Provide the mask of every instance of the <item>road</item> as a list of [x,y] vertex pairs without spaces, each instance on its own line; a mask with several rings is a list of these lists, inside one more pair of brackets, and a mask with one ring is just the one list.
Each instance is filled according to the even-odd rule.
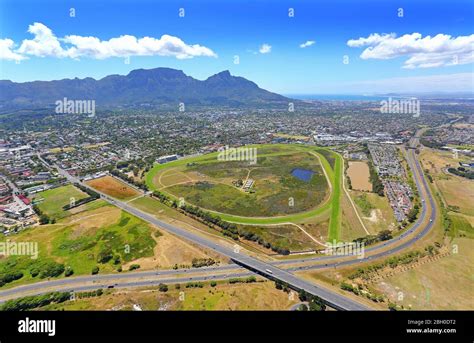
[[173,234],[218,253],[229,258],[235,263],[270,279],[279,280],[287,284],[292,288],[296,290],[304,290],[309,293],[319,297],[325,301],[330,306],[339,310],[368,310],[369,308],[353,300],[320,286],[318,286],[297,277],[290,272],[242,253],[238,250],[234,250],[216,243],[209,239],[186,230],[164,222],[151,215],[131,206],[126,203],[110,197],[103,193],[97,191],[57,166],[56,166],[60,174],[73,183],[78,183],[85,187],[89,188],[100,194],[102,198],[117,207],[145,221],[163,229]]
[[[347,259],[349,256],[324,256],[296,259],[267,263],[219,245],[205,238],[163,222],[124,203],[102,194],[102,197],[114,205],[170,232],[213,250],[230,258],[237,264],[272,279],[278,279],[287,283],[297,289],[303,289],[310,293],[318,296],[325,300],[332,307],[342,310],[364,310],[368,308],[354,301],[336,293],[298,278],[292,272],[299,271],[328,268],[358,264],[397,253],[411,245],[426,235],[432,228],[437,216],[435,203],[414,151],[410,149],[407,153],[407,159],[413,174],[421,199],[430,203],[431,211],[427,225],[423,226],[427,219],[427,209],[424,202],[419,217],[411,228],[395,238],[378,245],[366,248],[366,257]],[[137,278],[138,276],[147,277],[177,274],[178,271],[150,271],[134,273],[88,276],[50,281],[46,282],[45,286],[50,285],[61,287],[71,287],[77,280],[83,282],[95,280],[102,280],[105,286],[109,285],[105,282],[114,279],[119,279],[116,284],[121,287],[125,287],[130,284],[129,279]],[[207,272],[214,272],[226,270],[232,270],[233,274],[228,274],[227,278],[250,274],[235,269],[235,264],[210,268]],[[25,291],[25,287],[36,288],[40,293],[42,289],[38,283],[19,287],[0,292],[0,297],[9,296]],[[136,286],[145,286],[157,282],[166,282],[162,279],[132,282]],[[58,168],[60,172],[72,182],[80,181]],[[301,263],[312,264],[288,268],[284,270],[279,268],[280,266],[295,265]],[[196,269],[178,272],[192,274],[204,271]],[[419,143],[416,136],[411,142],[411,146],[415,146]],[[186,283],[186,277],[172,278]],[[220,275],[208,275],[207,278],[214,277],[220,277]],[[193,280],[198,280],[201,276],[196,276]],[[100,288],[98,284],[91,287]]]

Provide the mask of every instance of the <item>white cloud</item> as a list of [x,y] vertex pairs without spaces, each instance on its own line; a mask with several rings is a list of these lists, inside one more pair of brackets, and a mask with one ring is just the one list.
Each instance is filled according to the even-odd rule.
[[259,52],[262,54],[266,54],[271,52],[271,47],[272,49],[271,45],[264,43],[264,45],[263,43],[259,49]]
[[184,59],[201,56],[214,57],[218,57],[211,49],[197,44],[193,45],[189,45],[179,38],[168,35],[164,35],[160,38],[147,37],[139,38],[129,35],[123,35],[118,37],[103,41],[96,37],[88,36],[69,35],[62,38],[57,38],[52,31],[46,26],[40,23],[35,23],[29,26],[28,32],[34,35],[32,40],[24,39],[19,49],[14,52],[23,56],[29,55],[40,57],[53,57],[62,58],[67,57],[77,59],[82,57],[86,57],[96,59],[104,59],[112,57],[145,56],[169,56]]
[[474,61],[473,47],[474,41],[474,35],[453,37],[445,34],[439,34],[433,37],[429,36],[424,37],[419,33],[406,34],[400,37],[396,37],[395,33],[379,35],[375,33],[366,38],[352,39],[347,42],[348,47],[362,47],[367,46],[360,56],[363,59],[391,59],[404,56],[409,57],[404,63],[403,68],[411,69],[418,68],[428,68],[473,63]]
[[21,45],[17,52],[23,55],[29,55],[41,57],[65,57],[66,53],[62,47],[58,39],[48,27],[41,23],[35,23],[30,25],[27,31],[35,36],[32,40],[23,40]]
[[389,34],[383,34],[381,35],[377,33],[369,35],[370,36],[366,38],[352,39],[347,42],[347,45],[351,47],[359,47],[366,46],[370,45],[371,46],[382,43],[385,40],[389,38],[393,38],[397,36],[393,33]]
[[87,37],[71,35],[64,38],[64,42],[74,46],[67,50],[70,57],[75,58],[84,56],[99,59],[103,59],[111,57],[144,56],[172,56],[181,59],[193,58],[198,56],[217,57],[217,55],[209,48],[199,45],[188,45],[179,38],[168,35],[164,35],[159,39],[151,37],[138,38],[128,35],[124,35],[117,38],[113,38],[107,41],[102,41],[95,37]]
[[27,58],[13,51],[14,45],[14,41],[10,39],[0,39],[0,60],[20,61],[25,59]]
[[313,40],[310,40],[306,41],[306,42],[299,45],[301,49],[302,48],[305,48],[311,46],[315,44],[315,41]]

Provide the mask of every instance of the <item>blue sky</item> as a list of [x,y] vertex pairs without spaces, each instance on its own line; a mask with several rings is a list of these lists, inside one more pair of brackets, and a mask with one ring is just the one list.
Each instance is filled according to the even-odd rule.
[[[18,82],[67,78],[102,77],[112,74],[126,74],[131,70],[141,68],[169,67],[183,70],[188,75],[201,79],[226,69],[234,75],[246,77],[266,89],[285,94],[337,93],[348,94],[402,91],[472,91],[473,60],[472,55],[474,11],[474,1],[401,0],[365,1],[332,0],[322,1],[141,1],[21,1],[3,0],[0,5],[0,38],[5,46],[12,42],[0,63],[0,79],[9,79]],[[130,53],[130,63],[126,65],[122,50],[124,44],[103,56],[78,45],[76,52],[65,51],[76,44],[61,40],[67,36],[95,37],[102,42],[124,35],[160,39],[164,34],[178,38],[183,42],[164,50],[155,46],[153,54]],[[47,27],[59,40],[62,50],[49,51],[46,43],[39,47],[32,42],[22,47],[23,40],[32,40],[35,36],[27,30],[33,23],[39,23],[37,29]],[[187,58],[180,58],[172,53],[184,49]],[[359,38],[367,38],[375,34],[371,44],[364,44]],[[264,43],[271,47],[268,53],[258,52]],[[308,41],[316,42],[302,49],[300,45]],[[289,8],[294,8],[294,18],[288,15]],[[70,7],[75,9],[75,17],[70,17]],[[179,8],[185,9],[184,17],[179,16]],[[349,63],[343,64],[344,55],[348,57]],[[239,64],[234,63],[235,56],[239,56]],[[400,7],[404,17],[398,17]],[[197,43],[201,48],[189,48]],[[348,40],[355,40],[350,47]],[[445,35],[433,39],[438,34]],[[15,58],[22,60],[16,64]]]

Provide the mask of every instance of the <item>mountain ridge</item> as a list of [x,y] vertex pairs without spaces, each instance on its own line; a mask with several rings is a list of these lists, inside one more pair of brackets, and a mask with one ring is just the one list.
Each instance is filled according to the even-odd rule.
[[255,83],[242,77],[232,75],[226,70],[210,76],[206,79],[201,81],[185,74],[182,70],[161,67],[150,69],[136,69],[131,71],[126,75],[111,74],[100,79],[95,79],[91,77],[55,80],[49,81],[34,81],[19,83],[8,80],[0,80],[0,111],[32,109],[44,107],[49,109],[57,101],[66,98],[72,100],[95,100],[97,107],[106,109],[121,108],[153,108],[174,107],[181,103],[193,106],[255,107],[265,107],[286,106],[292,100],[281,95],[262,89]]

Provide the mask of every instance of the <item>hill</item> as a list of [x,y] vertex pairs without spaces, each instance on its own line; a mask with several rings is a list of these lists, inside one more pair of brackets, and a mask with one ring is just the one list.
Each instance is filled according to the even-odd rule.
[[5,112],[15,110],[54,108],[56,101],[66,99],[71,100],[95,100],[96,108],[176,108],[181,102],[188,106],[260,107],[286,106],[291,100],[283,96],[261,89],[253,82],[241,77],[232,76],[227,70],[214,75],[203,81],[198,80],[186,75],[182,71],[168,68],[156,68],[147,70],[143,69],[133,70],[127,75],[110,75],[98,80],[91,78],[77,79],[67,79],[51,81],[39,81],[20,83],[4,80],[0,80],[0,111]]

